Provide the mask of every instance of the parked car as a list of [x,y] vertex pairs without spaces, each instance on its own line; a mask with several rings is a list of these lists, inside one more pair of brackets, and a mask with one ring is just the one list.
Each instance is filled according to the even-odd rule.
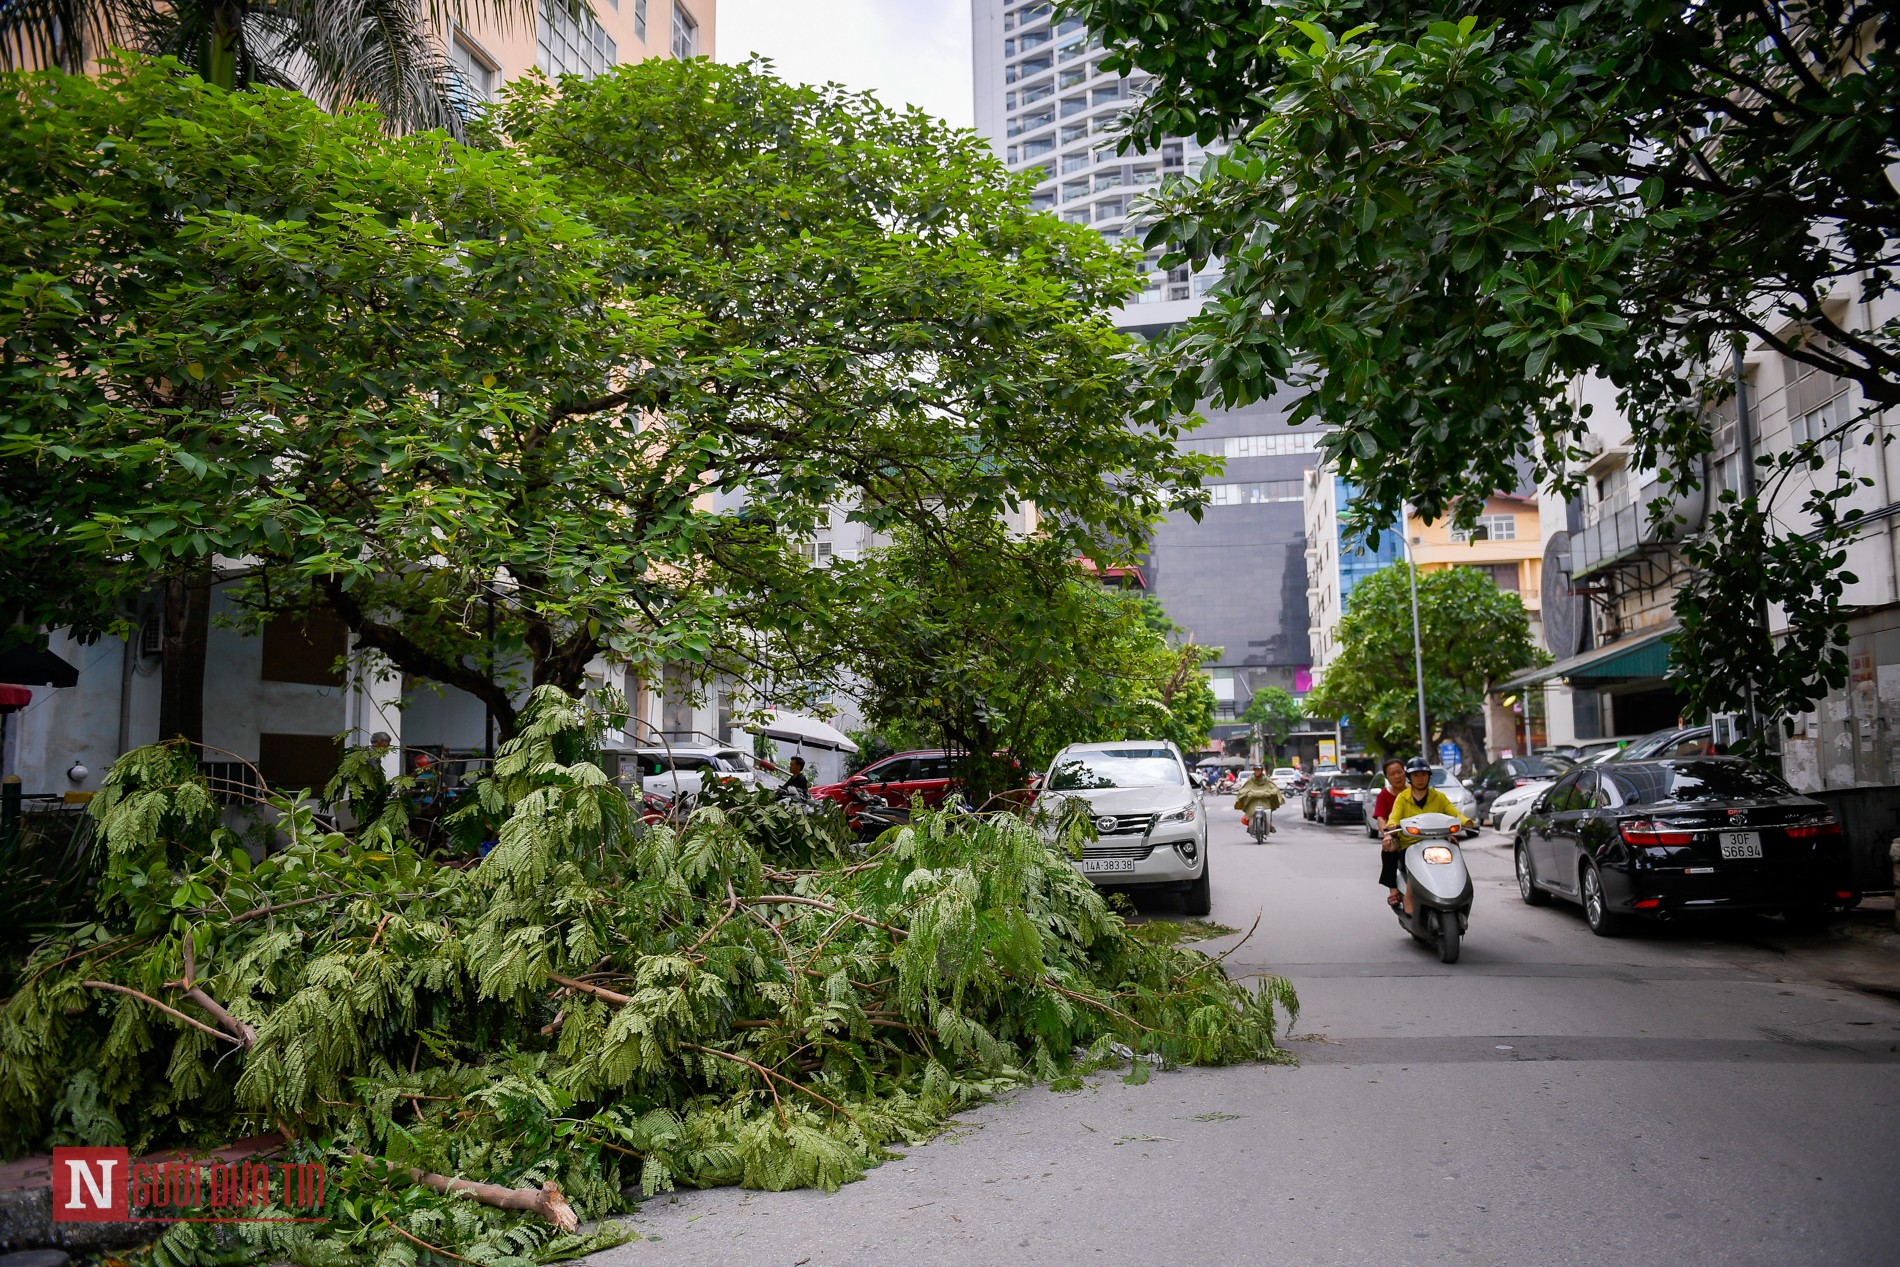
[[1504,793],[1534,781],[1553,782],[1577,763],[1565,757],[1546,755],[1504,757],[1494,762],[1472,780],[1470,785],[1481,816],[1487,813],[1492,802]]
[[1291,767],[1276,767],[1271,770],[1269,778],[1279,786],[1282,792],[1290,797],[1295,790],[1299,787],[1304,777],[1298,769]]
[[1328,826],[1341,822],[1361,822],[1367,817],[1367,807],[1363,797],[1364,790],[1372,787],[1376,795],[1377,778],[1370,774],[1342,772],[1315,774],[1304,793],[1302,811],[1305,818]]
[[1477,801],[1471,790],[1442,766],[1432,765],[1432,786],[1443,792],[1461,814],[1474,821],[1478,820]]
[[952,766],[954,754],[945,750],[913,750],[886,757],[863,768],[842,781],[813,787],[811,793],[814,799],[831,801],[843,807],[849,820],[855,824],[858,803],[853,793],[860,791],[881,798],[890,806],[898,809],[937,808],[948,798],[954,785]]
[[1658,731],[1634,741],[1623,747],[1610,760],[1631,761],[1712,755],[1711,748],[1712,731],[1708,725]]
[[1515,867],[1521,895],[1531,905],[1544,905],[1554,894],[1580,903],[1593,933],[1614,936],[1634,917],[1664,919],[1714,912],[1778,912],[1803,929],[1822,926],[1836,910],[1856,903],[1839,823],[1823,803],[1798,794],[1780,778],[1738,758],[1699,757],[1579,766],[1539,797],[1515,836]]
[[1511,835],[1530,811],[1538,797],[1554,785],[1556,779],[1542,779],[1529,782],[1505,792],[1492,801],[1489,811],[1489,819],[1492,826],[1501,832]]
[[1614,739],[1585,740],[1569,744],[1552,745],[1536,755],[1564,757],[1576,764],[1581,764],[1608,751],[1614,752],[1620,749],[1625,741]]
[[1057,754],[1040,785],[1039,811],[1052,830],[1072,804],[1090,816],[1096,832],[1075,864],[1084,876],[1100,886],[1181,890],[1185,914],[1208,915],[1211,905],[1205,806],[1176,747],[1165,741],[1126,741],[1122,742],[1070,745]]
[[761,773],[752,757],[739,749],[726,747],[675,746],[671,747],[640,747],[631,754],[643,790],[675,804],[687,804],[699,794],[707,778],[753,786],[760,785]]

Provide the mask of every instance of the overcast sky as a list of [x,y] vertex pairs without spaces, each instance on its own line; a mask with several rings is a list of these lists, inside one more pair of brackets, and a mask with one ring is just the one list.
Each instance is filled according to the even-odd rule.
[[890,105],[914,104],[962,128],[972,125],[971,17],[968,0],[718,0],[716,42],[720,61],[738,62],[755,52],[771,59],[784,78],[807,83],[839,82],[853,89],[869,89]]

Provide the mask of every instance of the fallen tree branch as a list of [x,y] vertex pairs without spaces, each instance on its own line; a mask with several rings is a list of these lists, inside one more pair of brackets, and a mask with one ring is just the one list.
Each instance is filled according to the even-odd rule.
[[757,1062],[736,1054],[695,1044],[681,1044],[682,1049],[694,1051],[720,1058],[749,1067],[766,1077],[770,1087],[770,1081],[775,1079],[825,1105],[847,1118],[855,1122],[857,1118],[850,1111],[819,1093]]
[[550,974],[548,980],[568,988],[593,995],[608,1002],[623,1006],[630,1005],[633,1001],[631,997],[597,986],[571,978]]
[[115,983],[87,980],[80,983],[82,987],[117,992],[138,999],[198,1030],[215,1038],[244,1046],[242,1039],[205,1024],[141,992]]
[[[538,1188],[509,1188],[502,1185],[451,1177],[411,1167],[389,1167],[406,1172],[414,1181],[445,1195],[463,1195],[494,1208],[538,1215],[565,1233],[577,1232],[579,1225],[577,1217],[554,1180],[547,1180]],[[373,1161],[381,1161],[359,1151],[355,1155]]]
[[185,997],[195,1003],[214,1018],[223,1030],[237,1039],[243,1048],[248,1051],[254,1047],[257,1041],[256,1030],[232,1015],[196,984],[196,968],[191,934],[187,932],[183,939],[184,978],[181,984]]
[[738,900],[749,905],[774,904],[788,904],[805,906],[829,912],[868,926],[878,928],[899,936],[907,936],[909,931],[815,899],[792,895],[761,895],[744,897]]

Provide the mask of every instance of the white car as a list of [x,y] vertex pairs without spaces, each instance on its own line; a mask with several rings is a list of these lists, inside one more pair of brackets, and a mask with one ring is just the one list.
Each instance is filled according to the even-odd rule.
[[1185,914],[1204,917],[1210,910],[1207,815],[1200,791],[1175,745],[1165,741],[1130,740],[1121,742],[1070,745],[1057,754],[1042,781],[1038,805],[1051,829],[1067,813],[1087,813],[1095,830],[1075,865],[1082,874],[1100,886],[1180,889]]
[[1441,765],[1432,765],[1432,786],[1444,793],[1458,811],[1469,820],[1477,821],[1477,806],[1475,794]]
[[698,796],[706,778],[755,786],[761,784],[762,773],[750,755],[736,748],[688,746],[638,748],[634,754],[643,791],[673,802],[690,801]]
[[1284,793],[1290,795],[1296,785],[1300,782],[1301,772],[1295,768],[1287,767],[1279,767],[1271,770],[1269,777],[1280,789]]
[[1492,803],[1490,809],[1490,820],[1493,827],[1506,834],[1514,833],[1517,826],[1530,811],[1536,800],[1542,793],[1554,785],[1555,779],[1528,782],[1499,795]]

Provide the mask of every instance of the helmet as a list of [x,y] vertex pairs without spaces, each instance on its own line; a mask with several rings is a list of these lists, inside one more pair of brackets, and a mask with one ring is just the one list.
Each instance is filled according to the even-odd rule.
[[1408,776],[1414,773],[1430,773],[1432,768],[1430,762],[1422,757],[1415,757],[1408,760],[1405,764],[1405,771]]

